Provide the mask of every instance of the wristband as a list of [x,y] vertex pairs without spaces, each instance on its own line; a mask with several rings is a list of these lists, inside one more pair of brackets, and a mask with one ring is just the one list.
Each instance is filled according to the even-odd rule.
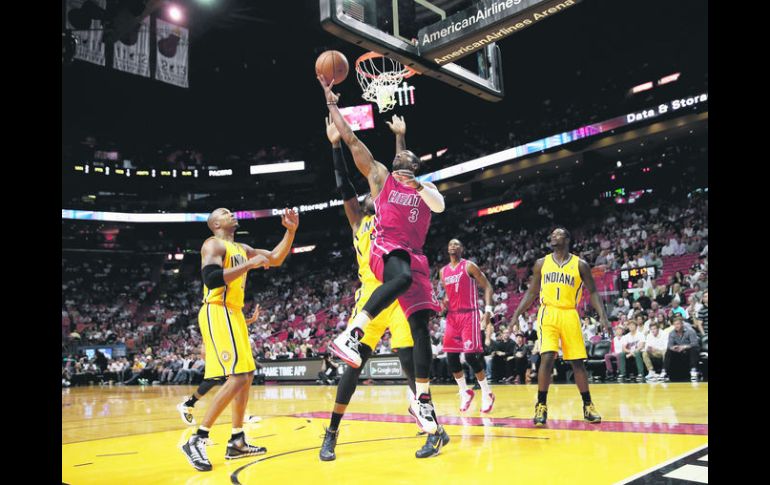
[[493,307],[490,305],[486,305],[485,308],[485,313],[493,313]]
[[337,103],[335,102],[328,102],[326,103],[328,107],[328,105],[337,105]]

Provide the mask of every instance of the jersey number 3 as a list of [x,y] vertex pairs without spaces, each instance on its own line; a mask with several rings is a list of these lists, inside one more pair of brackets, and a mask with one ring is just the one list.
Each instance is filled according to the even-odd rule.
[[410,211],[410,217],[407,219],[412,223],[413,223],[417,222],[419,214],[419,210],[416,208],[412,208]]

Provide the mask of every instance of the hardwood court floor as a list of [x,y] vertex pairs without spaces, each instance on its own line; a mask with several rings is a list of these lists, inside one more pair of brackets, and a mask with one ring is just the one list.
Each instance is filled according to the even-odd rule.
[[[225,447],[230,431],[230,408],[225,411],[210,433],[215,444],[207,448],[214,469],[210,472],[195,472],[178,448],[194,429],[183,424],[174,406],[195,388],[190,386],[74,388],[62,390],[62,481],[69,484],[283,484],[440,483],[445,484],[510,483],[512,478],[543,484],[605,484],[617,482],[708,444],[708,383],[592,384],[592,397],[605,421],[600,426],[583,423],[580,397],[574,384],[550,387],[548,428],[535,429],[531,422],[536,394],[536,386],[495,386],[495,409],[487,418],[479,414],[480,393],[467,413],[459,413],[457,387],[445,385],[431,387],[440,421],[444,424],[452,440],[437,457],[419,460],[413,454],[424,442],[407,411],[406,386],[359,386],[340,429],[336,462],[320,462],[318,453],[335,395],[334,386],[253,386],[247,414],[261,415],[262,422],[245,427],[252,442],[268,448],[266,455],[225,462]],[[194,407],[198,421],[217,388]]]

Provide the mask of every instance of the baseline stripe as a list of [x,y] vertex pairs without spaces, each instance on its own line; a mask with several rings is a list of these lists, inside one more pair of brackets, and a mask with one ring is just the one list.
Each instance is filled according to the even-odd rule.
[[[604,421],[600,424],[591,424],[581,420],[549,420],[546,429],[553,429],[600,432],[620,432],[693,435],[708,436],[708,424],[701,424],[677,423],[679,424],[632,422]],[[495,427],[531,428],[535,429],[531,418],[526,419],[512,418],[490,418],[451,416],[441,416],[441,422],[445,425],[488,426],[490,421]],[[409,415],[399,415],[364,413],[346,413],[344,419],[362,421],[402,423],[414,423],[414,419]],[[294,417],[328,419],[328,412],[311,412],[290,415]]]

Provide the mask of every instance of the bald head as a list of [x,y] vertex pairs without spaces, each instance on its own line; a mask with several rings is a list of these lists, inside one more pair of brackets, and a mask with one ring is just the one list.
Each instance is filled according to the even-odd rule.
[[207,220],[207,224],[212,233],[215,233],[219,230],[233,230],[238,227],[238,222],[234,215],[227,208],[219,208],[211,212]]
[[420,167],[420,160],[414,153],[409,150],[402,150],[396,154],[393,163],[393,170],[409,170],[416,174]]
[[451,256],[455,256],[459,258],[461,257],[464,250],[463,244],[457,239],[453,239],[449,241],[448,248],[448,254]]

